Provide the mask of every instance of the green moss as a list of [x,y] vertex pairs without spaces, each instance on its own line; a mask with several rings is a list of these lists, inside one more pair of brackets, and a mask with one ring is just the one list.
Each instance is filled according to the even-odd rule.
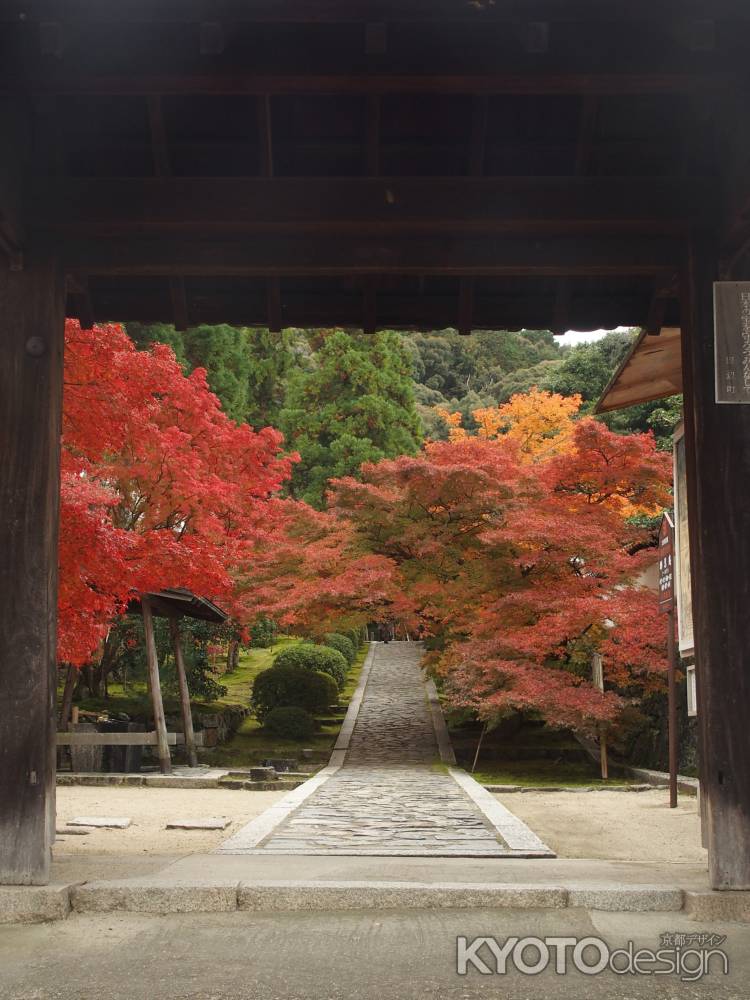
[[617,776],[605,781],[601,779],[599,771],[593,763],[568,763],[545,760],[519,761],[504,761],[496,765],[488,764],[481,766],[472,775],[480,784],[500,784],[530,786],[571,786],[575,787],[596,785],[607,786],[630,784],[635,782]]

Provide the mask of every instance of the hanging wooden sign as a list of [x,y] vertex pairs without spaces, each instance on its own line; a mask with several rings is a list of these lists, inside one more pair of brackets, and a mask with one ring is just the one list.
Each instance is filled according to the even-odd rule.
[[715,282],[714,288],[715,399],[717,403],[750,403],[750,282]]
[[659,537],[659,610],[666,613],[673,610],[675,601],[674,544],[674,526],[671,518],[668,514],[664,514],[660,528]]

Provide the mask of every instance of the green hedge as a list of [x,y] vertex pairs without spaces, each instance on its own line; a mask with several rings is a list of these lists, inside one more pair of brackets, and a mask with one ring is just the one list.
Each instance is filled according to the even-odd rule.
[[299,741],[309,740],[314,734],[316,726],[313,717],[302,708],[290,706],[274,708],[266,717],[264,727],[270,734],[278,738]]
[[329,674],[292,665],[275,665],[259,673],[254,679],[251,697],[251,705],[257,718],[262,722],[271,711],[280,707],[297,707],[305,709],[313,714],[325,712],[337,702],[338,690],[336,682]]
[[333,677],[340,689],[344,687],[347,678],[348,666],[346,659],[339,651],[330,647],[308,643],[303,643],[287,647],[274,659],[274,667],[281,666],[294,666],[313,671],[318,671],[328,674]]
[[356,657],[356,648],[349,637],[341,633],[329,633],[325,635],[324,645],[337,650],[346,658],[348,665],[352,665]]

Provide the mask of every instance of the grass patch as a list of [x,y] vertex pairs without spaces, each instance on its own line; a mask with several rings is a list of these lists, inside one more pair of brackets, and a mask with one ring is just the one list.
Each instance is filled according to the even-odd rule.
[[[210,751],[199,751],[199,756],[206,762],[219,767],[240,768],[266,757],[297,756],[302,745],[298,741],[281,740],[268,734],[254,717],[248,716],[230,741]],[[324,719],[315,735],[304,743],[305,747],[318,751],[325,756],[331,751],[338,735],[349,704],[357,686],[369,647],[365,645],[358,651],[356,659],[348,671],[346,684],[340,695],[337,709],[318,716],[319,720]],[[232,677],[239,677],[241,666],[244,672],[232,691],[232,703],[237,703],[236,692],[242,691],[244,698],[243,704],[248,705],[253,677],[262,670],[268,668],[281,647],[278,641],[272,650],[261,650],[249,652],[242,657],[240,666]],[[261,660],[258,655],[263,653],[270,654]],[[250,661],[254,657],[251,662],[243,663],[243,659]],[[229,703],[229,692],[225,700]]]
[[522,761],[504,761],[496,765],[489,764],[479,767],[472,776],[481,784],[500,784],[528,786],[567,786],[571,787],[633,784],[635,781],[618,777],[613,777],[606,781],[602,780],[599,772],[594,765],[559,762],[548,760],[538,760]]

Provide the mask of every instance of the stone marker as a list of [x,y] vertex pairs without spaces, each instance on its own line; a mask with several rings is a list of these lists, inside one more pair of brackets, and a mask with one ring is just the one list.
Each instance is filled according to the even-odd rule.
[[230,819],[223,817],[207,817],[209,818],[187,819],[179,819],[168,821],[166,825],[166,829],[207,830],[224,830],[230,823]]
[[124,817],[107,817],[83,816],[74,818],[68,822],[68,826],[80,826],[100,828],[108,828],[125,829],[131,825],[131,819]]

